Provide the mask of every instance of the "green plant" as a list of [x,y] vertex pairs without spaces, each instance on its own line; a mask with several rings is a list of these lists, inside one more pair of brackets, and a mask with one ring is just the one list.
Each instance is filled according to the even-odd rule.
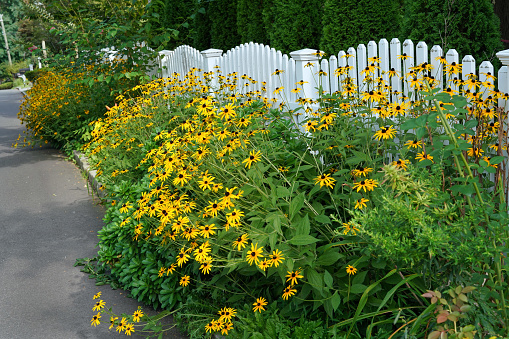
[[13,87],[13,83],[11,82],[6,82],[1,84],[0,85],[0,89],[11,89]]

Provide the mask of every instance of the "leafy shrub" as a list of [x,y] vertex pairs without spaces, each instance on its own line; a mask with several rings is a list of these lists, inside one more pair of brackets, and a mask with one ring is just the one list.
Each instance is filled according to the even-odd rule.
[[0,89],[11,89],[13,86],[13,82],[4,82],[6,83],[0,84]]

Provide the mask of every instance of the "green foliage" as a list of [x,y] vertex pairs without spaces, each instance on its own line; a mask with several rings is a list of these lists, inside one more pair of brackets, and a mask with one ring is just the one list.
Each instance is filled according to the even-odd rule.
[[468,54],[472,55],[478,63],[485,60],[498,60],[493,56],[503,48],[500,38],[500,22],[494,11],[492,2],[488,0],[449,0],[445,1],[435,0],[407,0],[405,4],[405,19],[403,23],[401,36],[416,41],[424,41],[430,46],[436,44],[441,45],[444,51],[455,48],[461,57]]
[[328,54],[336,54],[341,50],[345,50],[351,47],[355,48],[361,43],[366,45],[371,40],[378,41],[384,37],[390,42],[391,39],[399,36],[399,30],[401,18],[399,1],[393,0],[380,2],[375,0],[362,0],[358,1],[350,0],[327,0],[324,5],[323,24],[323,29],[320,44],[320,48]]
[[[152,10],[155,21],[162,31],[167,28],[174,28],[180,26],[178,35],[172,40],[165,45],[165,49],[172,50],[181,45],[191,45],[193,42],[194,31],[194,26],[188,22],[188,18],[195,13],[197,5],[197,0],[165,0],[164,3],[158,6]],[[183,22],[185,25],[181,26]]]
[[270,47],[280,50],[284,53],[287,53],[305,48],[319,48],[321,29],[321,24],[323,9],[321,0],[305,0],[297,2],[281,0],[272,0],[271,5],[264,8],[265,14],[265,25],[270,42]]
[[6,82],[1,84],[0,85],[0,90],[7,89],[11,89],[13,86],[13,82]]
[[214,47],[211,44],[211,26],[212,22],[209,16],[210,1],[197,1],[196,6],[198,11],[197,12],[193,22],[194,30],[194,40],[192,46],[201,51]]
[[210,32],[211,30],[211,47],[218,49],[225,51],[234,47],[240,44],[240,37],[237,31],[237,0],[214,0],[209,2],[208,11],[208,15],[211,21]]
[[246,43],[253,42],[258,43],[267,44],[270,43],[266,34],[267,30],[263,20],[263,12],[266,5],[266,1],[260,0],[238,0],[237,9],[237,24],[238,34],[240,35],[241,43]]

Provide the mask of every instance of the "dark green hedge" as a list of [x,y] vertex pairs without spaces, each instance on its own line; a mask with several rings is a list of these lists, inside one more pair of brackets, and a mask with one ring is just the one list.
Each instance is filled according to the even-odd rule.
[[13,86],[13,82],[5,82],[7,83],[0,84],[0,90],[9,89],[11,89]]
[[429,45],[440,44],[445,51],[452,48],[456,49],[461,57],[471,53],[478,62],[492,59],[495,53],[503,49],[500,39],[500,22],[494,11],[493,5],[490,0],[457,0],[453,2],[440,0],[405,0],[405,7],[407,11],[403,25],[402,36],[417,41],[423,40]]
[[209,2],[209,17],[211,21],[211,47],[225,51],[234,47],[238,46],[241,42],[240,36],[237,32],[237,0],[215,0]]
[[384,37],[389,41],[394,38],[399,36],[401,17],[400,0],[388,0],[384,1],[374,0],[327,0],[324,5],[323,28],[320,48],[328,54],[335,54],[350,47],[356,47],[359,43],[367,44],[371,39],[377,42]]
[[265,18],[271,47],[286,53],[305,48],[317,49],[319,47],[321,31],[322,31],[321,22],[323,11],[323,0],[303,0],[299,1],[279,0],[271,0],[272,6],[268,7],[265,4]]
[[237,30],[241,40],[241,43],[252,42],[267,44],[269,44],[269,40],[266,31],[266,27],[263,18],[263,11],[267,1],[259,0],[237,0]]

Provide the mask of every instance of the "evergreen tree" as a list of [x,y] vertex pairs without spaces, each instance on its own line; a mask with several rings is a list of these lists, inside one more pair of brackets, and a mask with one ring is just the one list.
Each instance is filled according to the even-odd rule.
[[254,42],[268,44],[268,38],[266,34],[266,30],[263,18],[264,0],[237,0],[237,22],[238,34],[240,35],[241,43]]
[[446,51],[453,48],[457,50],[461,58],[468,54],[473,55],[478,65],[485,60],[495,60],[494,54],[503,49],[500,39],[500,21],[494,13],[493,5],[490,0],[406,0],[405,6],[407,11],[404,22],[402,33],[402,38],[425,42],[430,46],[438,44]]
[[299,1],[283,0],[272,0],[272,5],[269,7],[265,4],[265,20],[268,31],[270,46],[285,53],[305,48],[317,49],[319,46],[323,11],[322,4],[323,0],[303,0]]
[[[23,46],[16,43],[16,35],[18,28],[18,22],[21,17],[21,11],[22,5],[20,0],[0,0],[0,14],[3,14],[3,18],[6,34],[8,41],[12,62],[20,56],[18,55],[23,53]],[[2,35],[0,38],[0,63],[7,62],[8,58],[7,55],[7,51],[5,47],[4,37]]]
[[211,47],[218,49],[227,50],[237,46],[240,44],[240,37],[237,32],[237,13],[236,15],[237,7],[237,0],[215,0],[209,2],[209,17],[211,21]]
[[324,5],[323,26],[321,45],[321,49],[328,54],[335,54],[342,50],[346,50],[350,47],[356,47],[360,44],[367,44],[371,39],[377,42],[384,37],[389,41],[393,38],[399,36],[401,17],[400,0],[388,0],[384,1],[374,0],[326,0]]
[[[201,51],[212,48],[211,43],[211,21],[209,15],[209,1],[197,0],[196,4],[197,8],[195,17],[194,22],[193,47]],[[200,11],[201,8],[204,11]]]
[[196,0],[165,0],[164,6],[160,12],[160,19],[159,21],[162,29],[175,29],[179,31],[177,38],[169,42],[166,48],[171,50],[181,45],[190,45],[194,42],[192,29],[193,25],[193,20],[189,19],[196,9]]

